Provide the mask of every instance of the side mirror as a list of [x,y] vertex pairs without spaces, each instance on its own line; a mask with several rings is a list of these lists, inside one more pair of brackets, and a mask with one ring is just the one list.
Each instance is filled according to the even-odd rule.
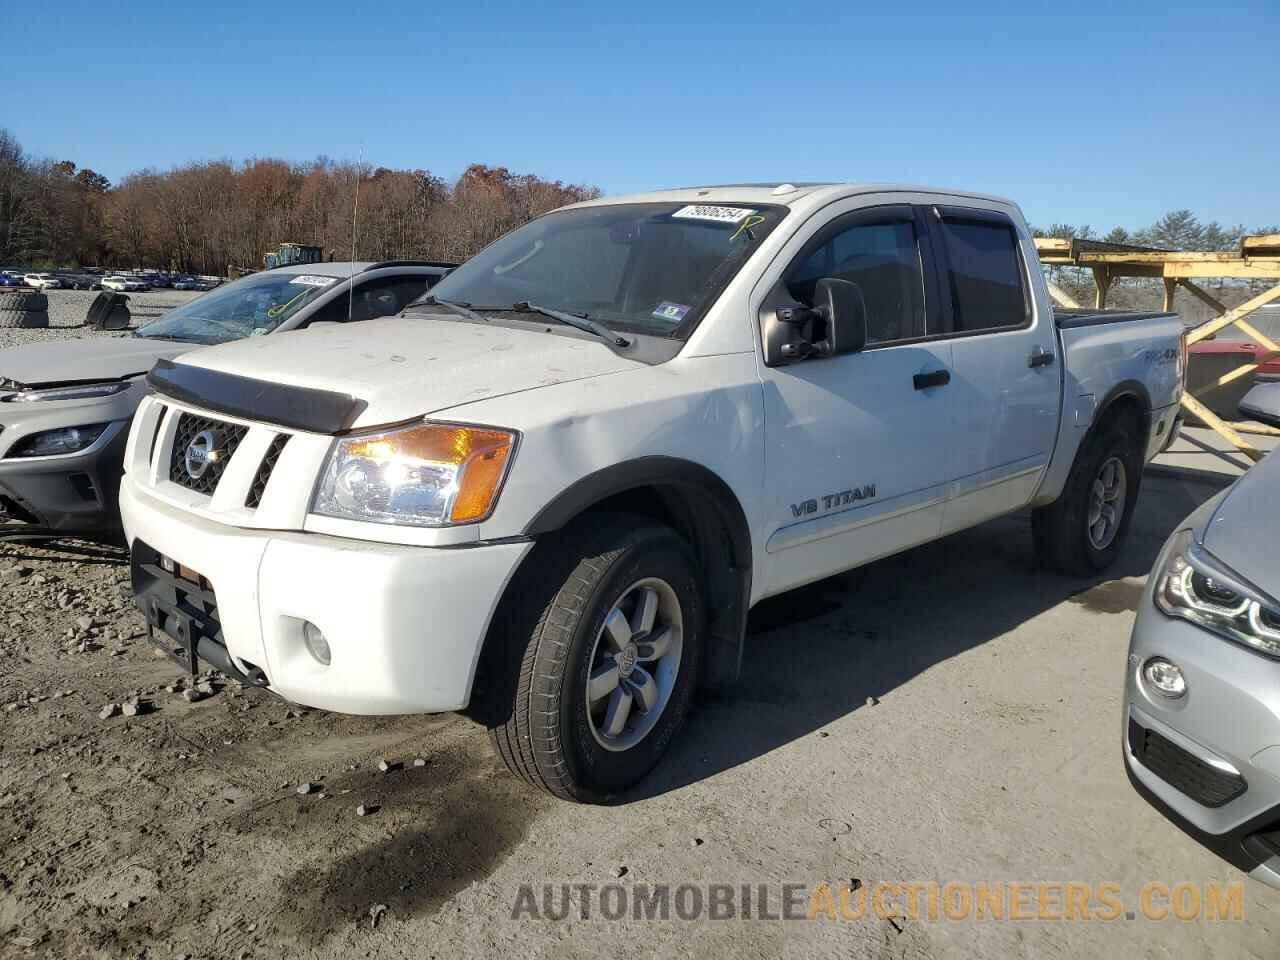
[[1280,428],[1280,382],[1264,382],[1254,386],[1239,402],[1240,413],[1269,426]]
[[815,283],[814,307],[796,306],[783,307],[766,313],[763,333],[766,366],[778,366],[806,359],[826,357],[860,351],[865,347],[867,338],[867,322],[865,301],[858,285],[850,281],[834,278],[822,278]]

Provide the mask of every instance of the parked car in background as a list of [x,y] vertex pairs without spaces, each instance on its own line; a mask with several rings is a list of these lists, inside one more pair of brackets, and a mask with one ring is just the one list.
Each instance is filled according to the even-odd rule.
[[176,290],[183,290],[185,291],[201,289],[200,281],[191,277],[179,277],[173,281],[172,288]]
[[55,277],[48,273],[29,273],[24,276],[25,284],[38,290],[57,289],[61,287],[60,281]]
[[[1196,509],[1166,542],[1147,581],[1132,634],[1126,672],[1122,746],[1129,778],[1140,794],[1188,834],[1252,877],[1280,889],[1280,565],[1276,561],[1280,527],[1274,505],[1280,489],[1280,457],[1273,452],[1228,488]],[[1241,404],[1242,414],[1280,428],[1280,382],[1256,385]]]
[[147,289],[146,285],[138,278],[116,275],[106,277],[101,280],[101,288],[121,292],[139,292]]
[[12,287],[25,285],[22,275],[5,272],[0,274],[0,287]]
[[[132,337],[38,343],[0,351],[0,525],[7,522],[40,531],[109,538],[118,537],[119,519],[117,500],[121,462],[130,419],[147,390],[142,377],[156,361],[177,356],[199,346],[292,331],[318,324],[365,320],[395,312],[424,293],[447,272],[447,265],[406,262],[349,264],[332,262],[256,273],[197,298],[139,329]],[[132,278],[112,277],[106,283],[133,283]]]
[[1182,385],[1182,324],[1174,313],[1054,312],[1029,230],[1015,204],[992,197],[896,186],[778,184],[687,189],[593,201],[546,214],[491,244],[400,316],[364,328],[229,344],[156,364],[132,429],[120,496],[136,601],[161,645],[302,704],[352,714],[467,711],[488,726],[501,759],[531,785],[567,800],[603,801],[641,780],[670,745],[700,684],[732,684],[740,668],[749,608],[761,600],[1000,516],[1031,508],[1034,545],[1048,566],[1091,577],[1114,561],[1127,536],[1144,465],[1175,433]]

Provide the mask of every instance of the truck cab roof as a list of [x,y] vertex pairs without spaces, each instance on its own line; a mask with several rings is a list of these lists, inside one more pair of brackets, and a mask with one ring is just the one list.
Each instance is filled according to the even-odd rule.
[[741,204],[780,205],[790,207],[817,207],[836,200],[866,194],[935,194],[941,197],[969,199],[998,204],[1016,209],[1016,204],[1006,198],[967,191],[910,184],[830,182],[800,182],[780,181],[776,182],[697,186],[598,198],[573,205],[579,207],[629,203],[681,202],[705,204]]

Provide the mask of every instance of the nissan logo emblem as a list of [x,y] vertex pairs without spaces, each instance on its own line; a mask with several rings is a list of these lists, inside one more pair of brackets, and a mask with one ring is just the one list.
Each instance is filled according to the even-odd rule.
[[185,453],[185,466],[187,473],[191,479],[198,480],[206,473],[210,466],[220,461],[223,455],[222,451],[218,447],[218,436],[212,430],[206,430],[197,434],[190,442]]

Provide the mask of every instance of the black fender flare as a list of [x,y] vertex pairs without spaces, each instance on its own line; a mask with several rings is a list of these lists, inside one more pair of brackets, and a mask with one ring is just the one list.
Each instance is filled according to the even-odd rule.
[[[703,661],[702,683],[721,690],[732,685],[740,676],[752,584],[753,562],[750,528],[741,503],[723,478],[701,464],[673,456],[649,456],[613,464],[579,479],[541,508],[525,527],[523,535],[534,539],[561,529],[588,510],[617,496],[644,489],[655,490],[666,499],[678,500],[685,510],[707,579],[710,643]],[[718,548],[725,541],[731,556],[724,559]]]
[[1141,450],[1144,457],[1150,438],[1152,407],[1149,391],[1143,383],[1135,379],[1127,379],[1118,383],[1111,388],[1097,406],[1097,410],[1086,436],[1079,449],[1083,450],[1085,445],[1092,440],[1099,426],[1104,423],[1109,412],[1118,401],[1128,398],[1133,398],[1138,402],[1143,416],[1145,433],[1139,439],[1141,443]]
[[613,464],[579,479],[541,508],[525,527],[523,535],[534,538],[560,529],[581,513],[614,496],[645,487],[669,487],[696,491],[708,497],[717,507],[717,513],[729,534],[735,566],[750,568],[752,561],[750,528],[740,502],[726,482],[707,467],[685,459],[666,456],[648,456]]

